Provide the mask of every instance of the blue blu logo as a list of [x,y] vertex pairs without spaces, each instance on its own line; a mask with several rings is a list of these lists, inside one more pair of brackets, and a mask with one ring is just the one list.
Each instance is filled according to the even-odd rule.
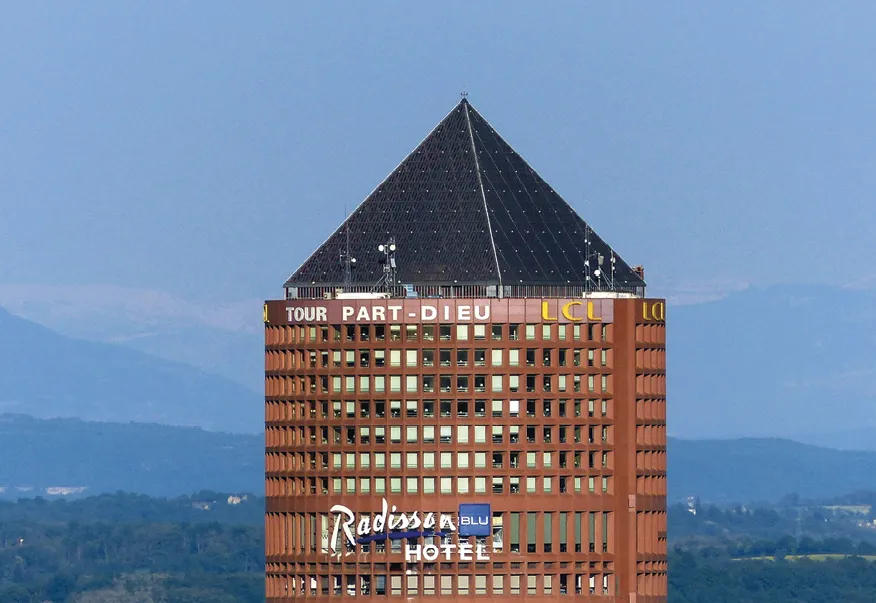
[[458,524],[458,534],[463,537],[474,536],[489,536],[491,532],[491,523],[492,517],[490,504],[461,504],[459,507]]

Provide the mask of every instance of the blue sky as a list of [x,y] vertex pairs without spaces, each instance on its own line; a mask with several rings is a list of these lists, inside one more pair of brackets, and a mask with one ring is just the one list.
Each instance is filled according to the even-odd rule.
[[527,2],[386,2],[134,3],[100,2],[6,4],[0,26],[0,304],[24,307],[37,299],[67,305],[70,318],[113,302],[143,315],[196,315],[205,304],[218,309],[213,319],[226,326],[246,323],[251,302],[280,296],[283,280],[389,172],[455,104],[463,87],[476,108],[631,263],[644,263],[652,293],[692,302],[750,284],[799,283],[876,286],[873,192],[876,188],[876,83],[870,63],[876,54],[876,4],[869,2]]

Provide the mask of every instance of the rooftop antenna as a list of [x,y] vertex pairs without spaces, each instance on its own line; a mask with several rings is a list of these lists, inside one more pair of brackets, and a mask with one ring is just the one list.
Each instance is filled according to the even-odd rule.
[[460,94],[462,98],[462,99],[466,99],[468,95],[468,93],[464,86],[463,89]]
[[610,287],[613,292],[615,289],[615,277],[616,261],[616,257],[613,249],[611,249],[610,260],[610,267],[611,271],[610,276]]
[[395,255],[397,247],[393,236],[385,243],[378,245],[378,251],[383,255],[378,260],[383,266],[383,275],[377,284],[377,287],[384,286],[387,293],[391,293],[398,283],[397,272],[397,265]]
[[591,288],[591,269],[590,265],[591,249],[591,234],[589,224],[585,224],[585,274],[586,278],[585,283],[585,292],[590,294]]

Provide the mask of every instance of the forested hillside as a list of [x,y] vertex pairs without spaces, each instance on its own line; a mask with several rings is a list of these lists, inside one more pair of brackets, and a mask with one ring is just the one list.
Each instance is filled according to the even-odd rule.
[[[107,495],[70,502],[35,499],[0,504],[0,603],[259,603],[263,602],[263,499],[249,497],[245,500],[214,492],[202,492],[192,496],[166,500],[126,494]],[[704,507],[695,516],[676,506],[670,513],[669,531],[674,548],[670,556],[670,602],[677,603],[870,603],[876,599],[876,545],[856,539],[853,530],[848,537],[837,537],[828,529],[822,536],[796,538],[784,533],[791,508],[753,511]]]

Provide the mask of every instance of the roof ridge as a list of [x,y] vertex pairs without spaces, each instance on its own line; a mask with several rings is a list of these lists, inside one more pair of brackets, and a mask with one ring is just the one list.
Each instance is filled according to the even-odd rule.
[[460,105],[467,104],[467,100],[463,97],[460,102],[455,105],[413,148],[371,191],[367,194],[345,218],[339,226],[318,246],[313,251],[292,273],[287,280],[287,282],[292,280],[297,272],[307,264],[320,250],[324,246],[336,235],[342,231],[355,214],[373,194],[393,176],[399,169],[432,135],[457,109]]
[[480,166],[477,154],[478,152],[475,142],[468,110],[469,110],[470,104],[464,96],[461,102],[464,106],[467,126],[471,144],[480,191],[483,202],[484,210],[490,241],[495,263],[499,287],[502,287],[502,276],[498,258],[498,254],[495,242],[490,218],[490,214],[482,179]]

